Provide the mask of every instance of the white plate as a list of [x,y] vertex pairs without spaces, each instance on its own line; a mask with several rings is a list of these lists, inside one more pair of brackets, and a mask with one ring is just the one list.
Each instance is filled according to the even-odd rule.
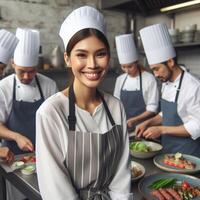
[[133,168],[133,167],[136,168],[141,171],[141,174],[139,176],[133,177],[132,175],[132,170],[131,172],[131,181],[134,181],[132,182],[136,181],[144,176],[145,172],[145,170],[144,166],[137,162],[133,161],[131,161],[130,166],[131,171]]

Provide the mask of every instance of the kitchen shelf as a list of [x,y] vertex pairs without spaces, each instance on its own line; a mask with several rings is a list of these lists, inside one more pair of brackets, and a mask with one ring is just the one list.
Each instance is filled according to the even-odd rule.
[[[184,43],[178,43],[174,44],[174,46],[176,50],[186,49],[195,48],[200,48],[200,41],[198,42]],[[142,49],[140,49],[139,52],[141,54],[145,54],[144,50]]]

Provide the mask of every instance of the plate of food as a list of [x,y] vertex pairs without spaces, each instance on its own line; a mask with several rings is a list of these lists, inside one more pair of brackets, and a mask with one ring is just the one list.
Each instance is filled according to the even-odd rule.
[[193,156],[185,154],[182,154],[178,152],[174,154],[161,154],[154,157],[153,161],[156,166],[161,169],[167,171],[171,172],[188,174],[192,174],[200,172],[200,158]]
[[176,200],[199,200],[200,198],[200,179],[197,178],[192,176],[188,175],[173,173],[162,173],[158,174],[155,174],[145,177],[141,180],[140,181],[138,185],[139,192],[143,195],[143,197],[149,200],[165,200],[169,199]]
[[36,172],[36,165],[34,164],[26,164],[24,168],[21,169],[21,173],[25,175],[30,175]]
[[162,145],[158,143],[151,141],[141,140],[143,141],[134,141],[130,142],[129,148],[130,150],[130,154],[134,157],[143,159],[150,158],[161,152],[162,149]]
[[135,182],[136,181],[143,177],[145,173],[145,169],[144,166],[137,162],[133,161],[132,160],[130,164],[131,176],[131,181]]

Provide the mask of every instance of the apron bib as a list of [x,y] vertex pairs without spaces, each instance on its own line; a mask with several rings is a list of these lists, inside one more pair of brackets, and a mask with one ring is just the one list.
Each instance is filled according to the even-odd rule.
[[121,126],[116,125],[113,119],[106,103],[102,95],[97,91],[98,95],[100,95],[102,101],[107,114],[112,125],[112,129],[104,134],[91,133],[87,133],[79,132],[75,131],[76,120],[75,111],[75,97],[73,89],[73,86],[71,86],[69,92],[69,114],[68,118],[69,122],[69,128],[70,130],[68,134],[68,149],[66,157],[65,165],[69,175],[70,175],[71,181],[79,196],[80,200],[110,200],[109,191],[109,186],[117,170],[119,162],[120,161],[123,149],[123,142],[122,131]]
[[[134,117],[146,111],[146,105],[144,101],[143,95],[142,82],[142,76],[140,68],[139,70],[140,86],[140,90],[138,91],[131,91],[123,90],[123,87],[125,83],[128,76],[128,74],[126,77],[122,85],[120,94],[120,98],[124,106],[125,111],[127,119],[129,119],[132,117]],[[131,128],[128,130],[131,131],[135,129],[135,127]]]
[[[200,157],[200,147],[199,149],[200,143],[200,139],[194,140],[189,137],[181,137],[169,135],[164,135],[161,137],[161,141],[163,146],[163,152],[166,153],[175,153],[179,152],[182,153],[196,156]],[[175,102],[170,102],[166,100],[162,99],[161,100],[161,108],[163,115],[163,123],[161,123],[165,126],[178,126],[183,124],[183,123],[179,115],[178,116],[177,107],[178,107],[177,102],[184,74],[184,70],[181,75],[179,86],[176,93]]]
[[[36,112],[39,107],[43,102],[44,98],[38,79],[36,75],[36,81],[41,97],[42,98],[37,101],[33,102],[29,102],[17,101],[16,98],[16,80],[14,77],[13,92],[13,102],[11,112],[8,119],[6,123],[6,125],[9,129],[13,131],[18,132],[28,138],[32,141],[33,145],[35,145],[35,118]],[[15,141],[9,141],[5,140],[4,139],[3,144],[11,149],[14,154],[21,154],[26,152],[20,150]]]

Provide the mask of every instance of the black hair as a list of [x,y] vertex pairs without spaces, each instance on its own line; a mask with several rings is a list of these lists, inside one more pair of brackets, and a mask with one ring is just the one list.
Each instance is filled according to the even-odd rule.
[[72,38],[70,39],[66,48],[67,57],[68,56],[70,56],[70,54],[74,46],[80,41],[86,38],[94,35],[95,36],[102,41],[105,45],[107,49],[109,54],[110,54],[110,47],[107,39],[105,35],[100,31],[96,29],[90,28],[85,28],[87,29],[83,29],[74,34]]
[[[177,57],[172,58],[174,61],[175,65],[177,65]],[[163,62],[161,64],[167,65],[167,61]]]

